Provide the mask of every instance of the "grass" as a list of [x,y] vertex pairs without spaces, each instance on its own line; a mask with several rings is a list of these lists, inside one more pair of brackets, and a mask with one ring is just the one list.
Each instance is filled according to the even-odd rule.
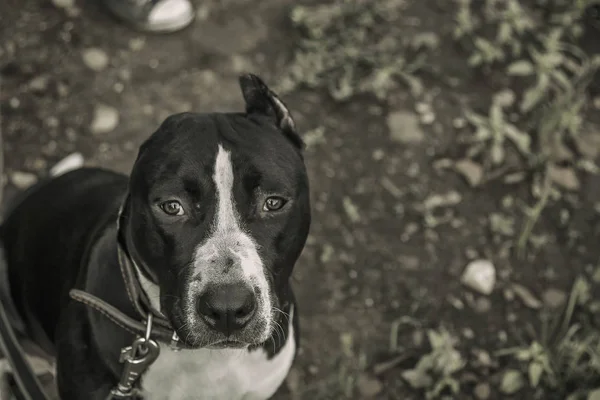
[[527,372],[529,387],[536,388],[543,384],[565,398],[576,399],[588,392],[595,390],[600,383],[600,333],[585,321],[576,316],[576,308],[586,308],[590,303],[590,285],[585,278],[579,277],[573,284],[569,298],[563,311],[558,316],[545,318],[538,333],[528,345],[514,348],[500,350],[495,354],[500,357],[511,357]]
[[406,35],[407,27],[403,25],[404,17],[403,12],[407,4],[407,0],[382,0],[370,2],[358,0],[345,0],[326,4],[311,6],[295,6],[291,13],[291,22],[302,35],[288,70],[277,86],[278,91],[284,93],[300,87],[325,89],[335,101],[345,101],[358,94],[371,93],[383,101],[402,82],[408,85],[415,96],[422,94],[422,84],[416,74],[427,66],[427,53],[439,46],[439,38],[432,32],[417,32],[413,35]]
[[[548,166],[572,160],[564,159],[565,148],[580,135],[586,109],[589,105],[587,90],[592,78],[600,66],[600,56],[588,56],[575,42],[583,33],[581,22],[584,11],[591,1],[539,0],[528,6],[517,0],[487,0],[479,8],[471,0],[460,0],[456,14],[454,36],[469,55],[468,63],[471,67],[482,69],[484,73],[492,68],[503,70],[506,77],[510,78],[511,86],[503,89],[494,97],[487,115],[478,115],[467,109],[465,115],[475,131],[470,150],[471,157],[481,155],[492,171],[504,164],[507,144],[513,145],[523,159],[520,168],[533,177],[538,184],[532,191],[536,204],[530,208],[516,247],[518,254],[523,255],[536,223],[549,201],[560,196],[562,188],[559,182],[554,182],[548,172]],[[588,173],[597,173],[598,169],[592,160],[584,160],[573,166]],[[554,11],[545,15],[538,7]],[[509,123],[506,117],[507,113],[514,117]]]
[[[535,229],[547,207],[570,191],[578,189],[577,175],[600,172],[594,160],[573,152],[585,128],[585,118],[591,107],[589,87],[600,66],[600,57],[587,54],[578,44],[584,32],[583,15],[592,0],[454,0],[452,40],[462,51],[464,66],[476,72],[481,78],[503,82],[488,99],[479,99],[474,107],[463,106],[461,111],[469,129],[465,145],[466,157],[483,167],[486,182],[503,178],[507,184],[513,175],[525,176],[530,186],[530,205],[524,207],[523,222],[512,249],[521,260],[540,241]],[[294,6],[290,19],[301,37],[287,71],[276,89],[286,93],[301,87],[324,90],[334,101],[345,102],[361,94],[369,94],[382,103],[401,86],[407,87],[415,100],[422,98],[427,89],[423,73],[437,71],[430,55],[440,47],[442,39],[437,34],[407,25],[404,13],[410,2],[406,0],[342,0],[314,6]],[[589,283],[581,277],[574,284],[564,310],[558,317],[542,319],[534,333],[522,346],[498,351],[493,358],[510,364],[503,372],[498,390],[506,394],[520,393],[525,386],[534,391],[545,390],[571,400],[584,399],[600,385],[600,336],[593,324],[581,317],[590,306]],[[460,376],[469,363],[457,348],[456,336],[440,326],[426,331],[428,348],[412,368],[399,373],[405,383],[429,399],[453,396],[460,398],[465,392]],[[327,382],[328,393],[335,392],[339,398],[351,398],[355,391],[355,376],[365,369],[364,363],[360,368],[340,367],[340,375]],[[400,322],[392,326],[390,352],[399,360],[404,350],[397,347]],[[502,228],[504,217],[496,213],[490,217],[496,228],[512,234],[512,225]],[[340,365],[351,365],[356,356],[345,350]],[[436,224],[424,203],[426,225],[432,229]],[[350,216],[358,214],[349,201],[343,205]]]

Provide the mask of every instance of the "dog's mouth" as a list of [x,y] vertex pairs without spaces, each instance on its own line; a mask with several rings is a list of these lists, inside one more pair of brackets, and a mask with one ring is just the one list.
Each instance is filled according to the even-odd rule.
[[249,346],[250,344],[239,341],[233,340],[224,340],[217,342],[206,347],[208,348],[213,349],[217,349],[234,348],[232,349],[241,348],[245,348]]

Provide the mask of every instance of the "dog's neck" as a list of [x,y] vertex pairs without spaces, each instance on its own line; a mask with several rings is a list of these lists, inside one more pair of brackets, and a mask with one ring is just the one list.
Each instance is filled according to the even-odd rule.
[[118,212],[117,227],[117,241],[120,246],[124,247],[125,252],[131,263],[141,287],[153,310],[162,314],[160,299],[160,287],[149,274],[148,268],[142,268],[135,252],[134,247],[126,230],[127,226],[124,222],[124,213],[129,200],[129,196],[126,196]]

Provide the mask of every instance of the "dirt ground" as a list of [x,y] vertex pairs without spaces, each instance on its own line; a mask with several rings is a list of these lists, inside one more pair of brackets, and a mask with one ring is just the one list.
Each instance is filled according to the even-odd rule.
[[[384,103],[364,95],[340,103],[318,90],[297,90],[284,96],[301,129],[312,134],[305,158],[311,178],[314,222],[309,240],[294,275],[302,326],[301,351],[285,385],[275,399],[421,399],[423,394],[412,389],[401,377],[401,370],[414,366],[422,352],[425,329],[444,327],[458,339],[457,347],[469,364],[460,374],[461,399],[475,398],[474,387],[481,382],[492,388],[487,398],[530,398],[522,392],[511,397],[498,394],[497,388],[506,365],[496,359],[484,363],[494,351],[527,342],[531,323],[540,313],[505,293],[510,283],[518,283],[543,300],[549,292],[567,294],[577,273],[596,266],[599,254],[597,248],[600,183],[597,176],[584,176],[579,193],[550,206],[535,229],[545,242],[523,261],[506,250],[506,241],[490,232],[489,215],[500,211],[511,214],[519,227],[524,215],[512,204],[531,203],[527,184],[506,185],[493,181],[479,188],[471,188],[460,175],[440,167],[438,161],[460,153],[453,124],[461,104],[486,101],[495,84],[461,67],[461,54],[450,43],[437,53],[445,75],[453,78],[453,84],[434,79],[424,80],[433,97],[435,120],[423,125],[406,88],[398,88]],[[199,19],[184,32],[163,36],[136,33],[106,14],[96,2],[76,1],[76,8],[60,9],[47,0],[3,0],[0,4],[0,100],[9,190],[48,174],[48,168],[68,154],[81,151],[88,165],[99,165],[128,173],[139,145],[167,115],[185,110],[206,111],[241,110],[242,102],[236,76],[245,71],[257,73],[267,82],[274,82],[289,61],[296,38],[287,17],[292,0],[262,0],[196,1]],[[423,1],[407,10],[406,18],[413,26],[436,31],[442,39],[449,34],[448,11],[436,1]],[[469,290],[459,281],[465,267],[472,259],[490,259],[499,275],[494,292],[489,297]],[[449,217],[435,226],[428,226],[419,206],[433,197],[451,193],[457,201],[441,210]],[[395,352],[390,351],[390,333],[396,321],[413,321],[401,326]],[[115,110],[119,114],[113,130],[93,123],[96,113],[101,113],[110,127]]]

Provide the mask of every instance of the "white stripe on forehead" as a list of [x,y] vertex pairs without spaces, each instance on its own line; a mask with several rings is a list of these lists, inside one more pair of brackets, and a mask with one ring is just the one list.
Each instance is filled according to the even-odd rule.
[[[264,266],[258,251],[258,246],[248,232],[244,231],[240,225],[239,217],[235,207],[233,192],[235,177],[230,153],[219,144],[214,167],[213,179],[216,187],[216,211],[214,219],[214,224],[208,237],[197,247],[194,257],[194,276],[199,276],[201,280],[194,280],[191,286],[189,304],[193,304],[193,292],[199,293],[203,291],[207,285],[218,284],[231,279],[235,280],[241,277],[250,287],[258,289],[258,317],[268,322],[264,332],[266,340],[270,331],[272,308],[269,285],[265,273]],[[223,266],[229,259],[233,259],[235,267],[230,272],[224,272]]]
[[237,214],[234,208],[233,189],[234,178],[233,173],[233,167],[231,161],[230,153],[219,144],[215,165],[213,178],[216,186],[217,194],[217,213],[215,221],[216,225],[214,228],[215,232],[221,232],[238,229],[237,222]]

